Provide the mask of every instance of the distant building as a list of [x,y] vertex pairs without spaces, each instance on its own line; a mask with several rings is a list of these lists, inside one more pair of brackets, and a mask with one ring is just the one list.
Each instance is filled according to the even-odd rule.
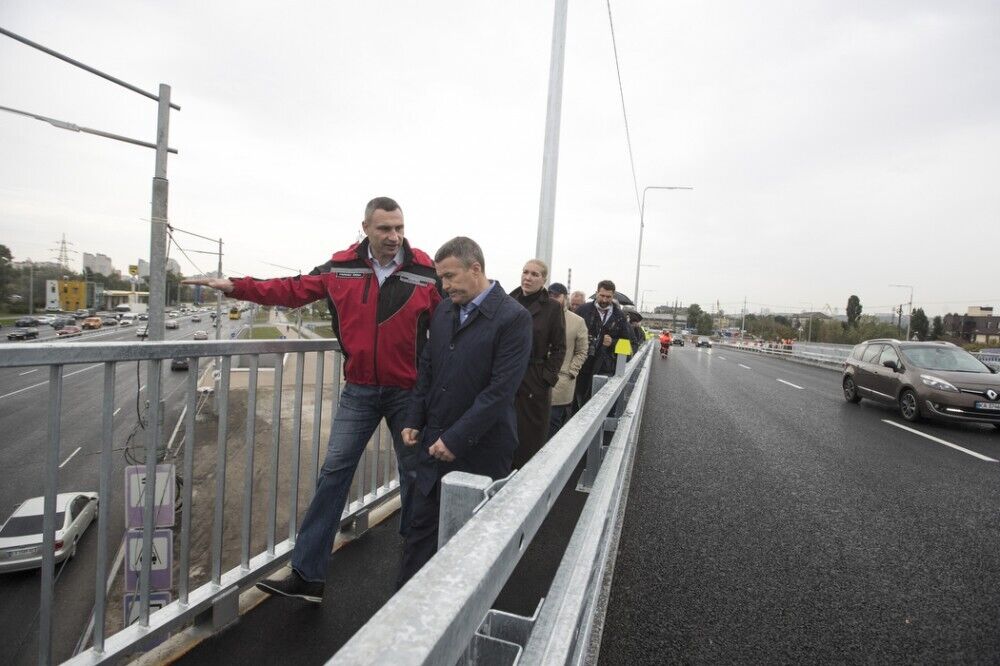
[[994,314],[994,308],[990,306],[969,306],[966,314],[946,314],[943,321],[945,331],[966,341],[987,344],[1000,343],[1000,316]]
[[111,258],[103,254],[93,254],[84,252],[82,256],[83,258],[83,268],[85,272],[89,269],[90,271],[106,276],[111,276],[114,270]]
[[138,268],[138,273],[139,277],[148,278],[149,274],[149,263],[141,258],[137,260]]
[[[172,272],[178,275],[182,275],[181,267],[177,260],[169,257],[166,261],[166,268],[168,272]],[[149,262],[142,259],[138,259],[137,264],[139,277],[145,278],[149,278]]]

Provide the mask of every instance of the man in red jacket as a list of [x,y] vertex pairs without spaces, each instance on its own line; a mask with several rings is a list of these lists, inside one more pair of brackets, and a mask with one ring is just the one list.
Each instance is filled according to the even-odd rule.
[[298,307],[325,297],[329,303],[335,336],[339,339],[346,361],[344,368],[346,378],[316,490],[302,524],[292,556],[292,573],[287,579],[268,579],[257,584],[265,591],[321,603],[323,595],[330,554],[358,462],[379,421],[387,419],[397,455],[402,505],[400,531],[405,537],[409,527],[412,490],[416,473],[416,450],[405,446],[400,438],[410,394],[417,378],[417,360],[426,341],[430,318],[441,297],[437,288],[435,268],[429,256],[404,241],[403,213],[397,202],[384,196],[369,201],[362,226],[367,239],[333,255],[331,260],[304,276],[263,280],[246,277],[238,279],[192,279],[184,282],[216,288],[235,298],[263,304]]

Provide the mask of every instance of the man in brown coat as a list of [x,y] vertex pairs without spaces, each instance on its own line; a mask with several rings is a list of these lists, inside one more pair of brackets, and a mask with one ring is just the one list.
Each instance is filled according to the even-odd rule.
[[566,343],[566,351],[559,375],[558,381],[552,392],[552,402],[550,420],[549,439],[553,436],[572,415],[572,406],[575,390],[576,378],[587,357],[588,347],[587,327],[583,319],[567,308],[567,288],[560,283],[552,283],[548,288],[549,296],[563,307]]
[[550,298],[545,286],[548,268],[542,260],[532,259],[527,262],[522,271],[521,286],[509,294],[532,314],[532,350],[527,371],[515,397],[515,405],[518,423],[518,448],[514,451],[513,468],[522,468],[544,444],[548,438],[552,387],[557,383],[565,352],[565,327],[561,304]]

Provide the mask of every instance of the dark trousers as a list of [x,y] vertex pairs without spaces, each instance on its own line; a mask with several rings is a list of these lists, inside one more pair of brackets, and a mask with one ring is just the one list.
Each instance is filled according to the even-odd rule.
[[572,404],[556,405],[550,407],[549,440],[555,435],[563,425],[572,415]]
[[434,486],[429,495],[424,495],[418,488],[414,488],[411,499],[411,511],[408,531],[405,538],[403,557],[396,585],[397,591],[430,560],[437,551],[440,507],[440,492],[441,484],[439,480]]

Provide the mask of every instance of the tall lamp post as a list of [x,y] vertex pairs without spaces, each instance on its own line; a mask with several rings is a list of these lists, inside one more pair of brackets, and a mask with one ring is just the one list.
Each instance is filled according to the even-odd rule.
[[910,290],[909,301],[908,306],[909,310],[906,340],[911,340],[911,328],[913,309],[913,292],[914,288],[912,285],[890,284],[889,287],[900,288],[905,288]]
[[639,283],[640,277],[642,249],[644,230],[644,215],[646,194],[650,190],[693,190],[693,187],[679,186],[646,186],[643,191],[640,209],[640,224],[638,248],[636,261],[635,282],[633,295],[639,297]]

